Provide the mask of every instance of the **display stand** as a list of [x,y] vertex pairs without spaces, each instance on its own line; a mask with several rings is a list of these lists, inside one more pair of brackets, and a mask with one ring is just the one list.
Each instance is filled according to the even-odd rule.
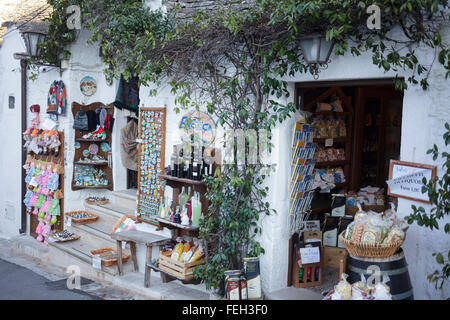
[[[59,148],[58,158],[53,155],[44,155],[31,153],[35,159],[62,164],[64,167],[64,132],[58,132],[59,139],[61,144]],[[60,201],[60,214],[56,223],[52,226],[52,230],[59,232],[63,231],[64,227],[64,197]],[[31,236],[37,237],[35,230],[39,223],[38,219],[36,215],[30,215],[30,227],[29,231]],[[59,175],[59,188],[64,195],[64,173]]]
[[154,225],[159,226],[158,221],[153,217],[157,216],[160,200],[164,195],[157,175],[164,172],[165,150],[166,118],[166,108],[140,108],[139,121],[139,137],[140,141],[139,145],[138,168],[138,198],[137,209],[138,221],[148,223]]
[[[300,253],[300,247],[297,247],[295,251],[295,256],[294,260],[295,262],[292,270],[293,286],[296,288],[302,288],[314,286],[320,286],[322,283],[322,270],[323,262],[322,264],[323,256],[323,251],[319,244],[320,256],[320,262],[314,263],[305,264],[301,262]],[[299,273],[300,269],[303,269],[302,278],[299,277]],[[316,271],[319,275],[318,280],[316,278]]]
[[[80,143],[81,147],[75,149],[74,162],[74,172],[72,182],[72,190],[91,189],[106,189],[113,190],[112,158],[111,150],[108,152],[103,152],[100,147],[101,142],[107,142],[111,148],[112,146],[112,133],[105,129],[106,135],[106,139],[86,139],[81,137],[90,131],[82,131],[75,128],[75,141]],[[92,166],[105,172],[108,185],[104,186],[79,186],[74,184],[75,172],[75,165],[81,165]],[[96,102],[88,105],[83,105],[73,101],[72,106],[72,111],[74,118],[80,109],[82,109],[86,112],[90,110],[94,111],[98,108],[104,108],[113,118],[114,112],[114,107],[112,104],[106,105],[100,102]],[[98,147],[98,155],[103,157],[107,161],[95,163],[90,163],[80,162],[83,156],[83,150],[88,149],[91,144],[96,144]]]

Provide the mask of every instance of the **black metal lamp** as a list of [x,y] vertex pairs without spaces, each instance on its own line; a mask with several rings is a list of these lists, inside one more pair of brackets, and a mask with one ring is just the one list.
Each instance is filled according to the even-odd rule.
[[300,46],[305,60],[307,64],[312,65],[314,69],[313,77],[318,80],[319,66],[323,66],[326,70],[330,61],[329,58],[332,52],[334,45],[334,41],[327,41],[323,35],[313,35],[300,39]]
[[24,40],[26,47],[27,52],[26,52],[29,57],[38,57],[40,52],[40,47],[39,45],[45,40],[46,34],[42,32],[38,31],[22,31],[21,34]]

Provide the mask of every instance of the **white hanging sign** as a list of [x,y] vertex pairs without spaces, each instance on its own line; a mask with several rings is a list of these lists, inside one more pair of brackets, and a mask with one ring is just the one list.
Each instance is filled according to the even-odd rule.
[[300,248],[301,263],[304,264],[319,263],[320,261],[320,251],[319,247],[315,246],[317,247],[310,247]]
[[434,178],[436,175],[436,166],[432,166],[421,164],[412,163],[394,160],[391,160],[389,172],[389,180],[386,182],[388,186],[388,195],[429,203],[428,194],[426,193],[422,193],[423,182],[423,178],[426,178],[427,182]]

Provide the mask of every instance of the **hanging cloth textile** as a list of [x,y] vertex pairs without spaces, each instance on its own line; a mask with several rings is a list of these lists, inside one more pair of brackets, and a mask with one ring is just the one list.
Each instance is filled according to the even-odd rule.
[[121,157],[123,166],[129,169],[134,171],[138,171],[138,144],[136,140],[138,136],[138,126],[135,121],[131,120],[127,124],[121,131],[121,138],[120,142],[121,148]]
[[67,102],[66,95],[66,91],[64,83],[61,79],[60,81],[55,80],[51,85],[48,94],[47,102],[48,104],[47,113],[50,114],[61,115],[65,115],[66,111],[66,106]]
[[118,89],[115,100],[113,104],[119,109],[126,109],[134,112],[138,115],[139,107],[139,101],[140,103],[139,94],[139,87],[138,83],[139,77],[134,77],[127,81],[124,79],[123,75],[121,75]]

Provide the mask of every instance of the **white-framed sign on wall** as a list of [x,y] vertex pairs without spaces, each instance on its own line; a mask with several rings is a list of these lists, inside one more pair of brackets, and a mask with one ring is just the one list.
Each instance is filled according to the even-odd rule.
[[422,193],[423,182],[423,178],[426,178],[427,182],[436,177],[436,173],[437,167],[435,166],[401,161],[395,160],[391,160],[389,170],[389,180],[386,182],[388,186],[388,190],[387,194],[392,196],[404,198],[411,200],[414,200],[430,204],[427,193]]

